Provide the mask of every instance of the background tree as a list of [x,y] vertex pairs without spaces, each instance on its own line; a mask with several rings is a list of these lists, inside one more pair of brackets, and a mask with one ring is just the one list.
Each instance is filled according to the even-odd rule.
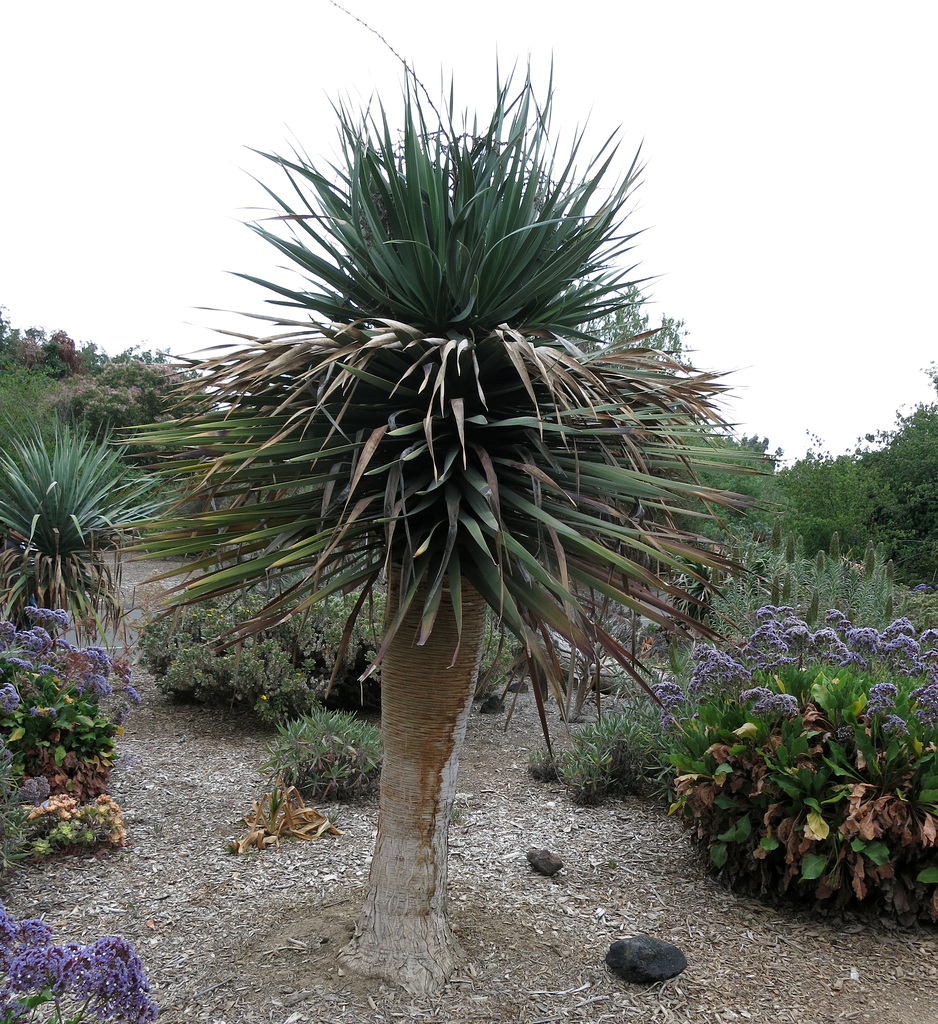
[[[871,480],[870,489],[876,498],[870,518],[870,528],[875,540],[882,542],[895,560],[898,572],[910,584],[935,584],[938,580],[938,403],[919,403],[910,414],[897,416],[896,428],[878,435],[879,447],[864,454],[860,462]],[[933,365],[930,375],[938,392],[938,372]]]
[[679,362],[684,356],[684,339],[688,333],[683,321],[665,316],[653,319],[649,301],[640,289],[638,283],[630,283],[625,286],[620,295],[621,305],[613,312],[599,319],[590,325],[591,332],[606,343],[619,343],[625,341],[653,350],[666,353]]
[[142,350],[138,345],[112,357],[90,342],[78,345],[62,330],[49,334],[41,328],[14,329],[0,307],[0,411],[14,423],[32,422],[51,447],[55,423],[68,424],[103,438],[107,432],[151,422],[167,414],[175,402],[177,389],[190,376],[183,367],[171,361],[167,351]]
[[639,679],[640,668],[597,620],[597,609],[609,599],[672,630],[698,626],[677,604],[686,595],[651,567],[714,565],[720,561],[675,522],[675,511],[691,502],[732,503],[735,498],[695,482],[693,466],[711,454],[718,380],[623,339],[605,345],[587,326],[620,310],[628,272],[614,269],[634,238],[622,225],[637,165],[611,188],[606,180],[616,152],[608,143],[579,179],[572,171],[582,137],[562,160],[550,142],[550,93],[540,106],[528,80],[516,94],[500,82],[490,120],[458,119],[451,95],[442,112],[408,89],[401,132],[393,131],[383,110],[358,117],[339,104],[340,157],[323,171],[302,155],[269,157],[286,178],[286,195],[269,190],[279,213],[254,229],[288,258],[304,279],[294,286],[257,280],[288,313],[264,317],[276,330],[201,365],[201,412],[148,430],[142,440],[189,448],[189,458],[174,457],[166,471],[217,499],[215,509],[163,522],[146,544],[152,555],[187,555],[203,575],[186,579],[179,599],[190,604],[276,575],[291,582],[230,639],[305,610],[333,593],[361,592],[351,621],[386,572],[387,610],[380,650],[384,749],[378,834],[364,909],[347,955],[357,967],[424,993],[443,984],[457,958],[446,912],[447,833],[458,763],[479,660],[486,603],[524,648],[540,709],[548,686],[562,699],[554,636],[585,652],[602,645]]
[[869,542],[883,546],[884,557],[893,559],[901,581],[911,585],[938,582],[938,403],[919,403],[908,415],[897,414],[895,429],[867,435],[867,446],[837,457],[812,451],[776,476],[785,527],[803,537],[806,556],[829,548],[833,534],[838,533],[841,548],[859,562]]

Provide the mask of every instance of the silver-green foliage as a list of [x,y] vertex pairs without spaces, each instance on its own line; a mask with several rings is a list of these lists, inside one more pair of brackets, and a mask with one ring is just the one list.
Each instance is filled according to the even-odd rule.
[[128,533],[156,514],[163,504],[154,495],[152,479],[131,476],[122,460],[124,451],[79,430],[56,425],[50,450],[37,430],[12,426],[8,421],[0,425],[0,540],[4,544],[0,564],[0,605],[5,616],[18,616],[32,599],[41,607],[69,609],[76,619],[100,617],[113,625],[120,616],[117,588],[111,555],[118,555]]
[[[220,649],[220,638],[261,609],[268,595],[259,588],[229,600],[209,602],[178,610],[175,616],[167,616],[147,625],[141,643],[147,665],[158,677],[158,684],[163,693],[215,706],[236,705],[252,707],[263,720],[273,722],[305,714],[330,693],[339,700],[365,704],[378,702],[376,682],[370,680],[364,691],[358,681],[371,659],[376,645],[375,631],[362,616],[343,647],[343,626],[353,599],[336,597],[307,614],[286,619],[248,638],[236,649]],[[377,594],[374,615],[379,614],[383,599]]]
[[655,729],[649,716],[633,708],[625,712],[603,715],[598,721],[583,726],[576,734],[571,749],[551,755],[545,750],[531,756],[528,769],[534,778],[544,781],[558,780],[564,784],[575,803],[592,806],[607,798],[632,794],[646,797],[657,788],[657,781],[665,767],[655,740]]
[[842,611],[854,624],[882,629],[893,619],[897,602],[892,561],[885,558],[882,546],[868,545],[862,562],[856,562],[840,551],[838,538],[835,533],[829,553],[820,551],[813,557],[805,557],[802,540],[790,533],[783,539],[777,527],[769,542],[754,539],[732,538],[732,555],[745,570],[720,580],[712,603],[713,611],[740,625],[744,629],[755,625],[755,612],[764,605],[789,606],[813,628],[819,614],[831,608]]
[[382,752],[381,734],[375,727],[349,713],[314,706],[307,715],[278,725],[278,737],[265,746],[268,757],[262,768],[272,776],[281,778],[286,786],[293,785],[308,799],[337,801],[357,798],[368,793],[379,776]]

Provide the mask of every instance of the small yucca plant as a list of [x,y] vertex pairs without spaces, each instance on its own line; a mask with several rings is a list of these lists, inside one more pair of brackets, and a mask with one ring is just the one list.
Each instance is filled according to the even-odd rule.
[[0,427],[3,446],[0,461],[0,615],[20,621],[25,607],[32,602],[39,607],[70,610],[79,626],[92,620],[100,628],[115,626],[121,616],[118,592],[119,554],[125,534],[156,513],[161,504],[154,497],[152,479],[131,480],[121,460],[122,451],[68,426],[56,426],[50,453],[37,431],[17,432],[8,425]]

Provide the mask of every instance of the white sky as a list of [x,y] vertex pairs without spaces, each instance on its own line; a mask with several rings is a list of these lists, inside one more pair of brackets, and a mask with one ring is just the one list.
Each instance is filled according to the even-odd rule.
[[[554,61],[555,125],[565,138],[588,119],[594,145],[622,126],[621,173],[640,144],[646,166],[630,223],[645,229],[635,253],[642,276],[662,275],[650,288],[658,311],[685,320],[697,365],[733,373],[728,416],[794,458],[803,454],[813,434],[834,454],[851,449],[859,436],[892,426],[896,411],[936,397],[922,369],[938,358],[933,302],[938,268],[938,191],[936,130],[938,3],[833,2],[742,3],[482,0],[460,5],[431,0],[344,0],[347,6],[413,62],[435,99],[440,78],[455,75],[458,105],[490,113],[496,55],[503,68],[531,59],[535,80],[543,86]],[[166,0],[159,4],[46,1],[0,5],[3,75],[0,105],[0,300],[14,326],[59,329],[115,352],[137,343],[181,353],[201,350],[219,340],[208,328],[242,323],[196,307],[262,312],[265,293],[225,272],[280,276],[277,258],[242,223],[266,199],[251,174],[278,186],[275,169],[245,147],[286,152],[294,136],[311,156],[331,156],[336,135],[329,99],[345,92],[365,103],[374,91],[393,105],[400,95],[401,66],[376,37],[325,0]]]

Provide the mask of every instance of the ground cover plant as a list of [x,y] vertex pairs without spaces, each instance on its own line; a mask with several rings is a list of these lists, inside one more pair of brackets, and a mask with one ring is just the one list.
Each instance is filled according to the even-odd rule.
[[655,725],[649,718],[648,712],[640,710],[637,705],[624,712],[603,714],[596,722],[585,725],[576,731],[571,748],[553,752],[543,749],[529,757],[529,770],[532,776],[541,781],[561,781],[574,802],[583,805],[597,804],[609,798],[631,795],[647,797],[660,788],[660,776],[666,767],[661,761],[661,746]]
[[345,712],[316,707],[300,718],[278,724],[278,736],[266,744],[267,759],[263,766],[265,771],[288,786],[294,786],[307,799],[340,801],[354,799],[368,793],[377,782],[381,763],[381,733],[375,727]]
[[665,738],[676,773],[674,808],[728,884],[744,891],[843,905],[860,900],[888,907],[904,924],[917,918],[938,919],[938,630],[928,630],[917,637],[910,621],[899,618],[882,630],[854,626],[836,609],[827,614],[824,625],[814,632],[787,607],[765,607],[759,612],[760,624],[744,645],[732,654],[703,644],[694,649],[695,666],[686,689],[674,682],[658,684]]

